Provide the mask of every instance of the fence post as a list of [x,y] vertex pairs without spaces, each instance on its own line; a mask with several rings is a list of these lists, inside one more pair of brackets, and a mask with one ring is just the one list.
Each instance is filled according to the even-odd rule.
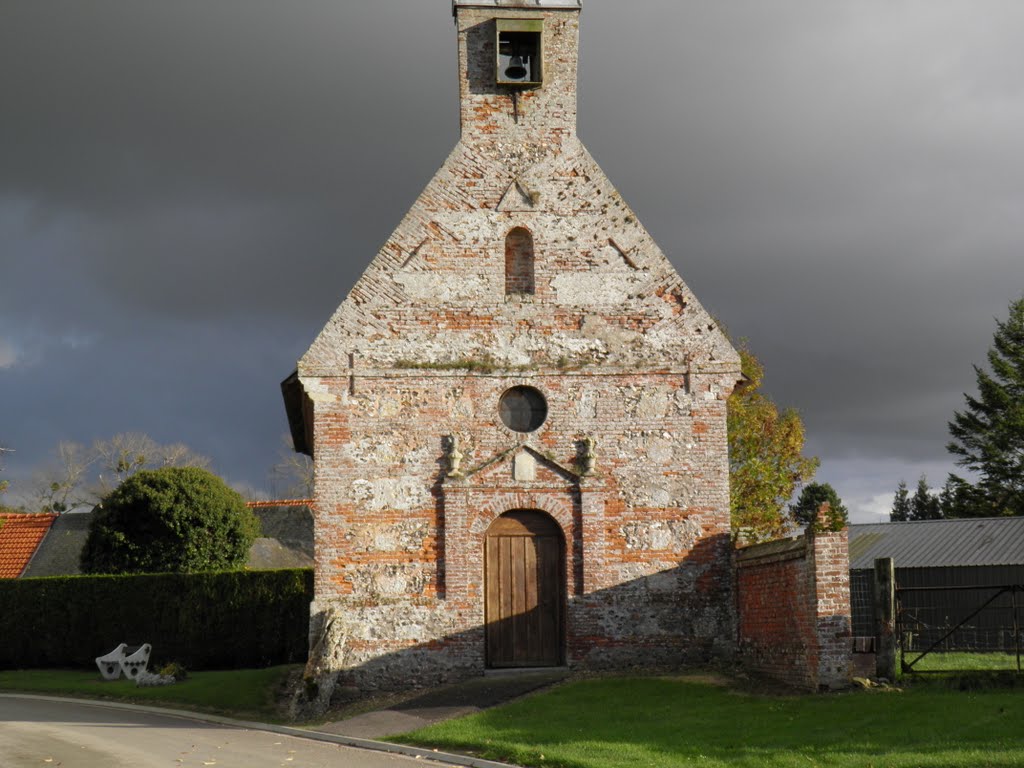
[[894,682],[896,678],[896,656],[897,646],[895,604],[895,585],[894,564],[892,558],[879,558],[874,561],[874,592],[876,636],[876,675]]

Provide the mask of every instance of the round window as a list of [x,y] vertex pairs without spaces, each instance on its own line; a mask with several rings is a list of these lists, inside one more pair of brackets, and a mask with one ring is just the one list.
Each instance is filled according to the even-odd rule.
[[537,389],[526,386],[516,386],[506,391],[501,397],[499,403],[499,415],[505,426],[514,431],[524,433],[533,432],[543,424],[547,415],[547,403],[542,393]]

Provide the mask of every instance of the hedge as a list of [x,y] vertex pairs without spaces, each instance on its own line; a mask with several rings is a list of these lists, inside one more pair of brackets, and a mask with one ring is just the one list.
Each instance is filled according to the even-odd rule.
[[272,571],[237,571],[210,573],[79,576],[0,580],[0,669],[88,667],[120,643],[153,645],[151,666],[174,660],[193,670],[254,668],[305,661],[308,647],[309,604],[312,598],[312,569],[292,569]]

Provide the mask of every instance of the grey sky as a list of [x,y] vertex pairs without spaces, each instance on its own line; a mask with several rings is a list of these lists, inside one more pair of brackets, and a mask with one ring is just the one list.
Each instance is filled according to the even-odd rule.
[[[50,0],[5,0],[0,11],[0,441],[18,450],[6,461],[13,486],[63,438],[87,442],[119,432],[143,430],[162,442],[181,441],[210,456],[229,482],[262,490],[286,425],[277,387],[458,138],[455,39],[448,0],[217,0]],[[1024,5],[1014,0],[853,0],[825,3],[814,0],[587,0],[583,12],[579,131],[584,141],[704,304],[764,360],[770,394],[804,413],[810,451],[823,459],[817,479],[833,483],[861,520],[887,507],[896,483],[925,471],[937,487],[952,466],[945,452],[946,423],[974,383],[971,364],[982,362],[997,318],[1024,290]]]

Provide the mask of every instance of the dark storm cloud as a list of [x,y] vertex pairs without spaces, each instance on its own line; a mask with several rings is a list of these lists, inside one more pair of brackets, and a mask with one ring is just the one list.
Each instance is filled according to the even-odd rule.
[[[75,249],[87,279],[116,302],[142,300],[158,311],[176,307],[181,314],[251,309],[253,300],[285,314],[304,304],[297,292],[280,301],[277,292],[291,274],[316,303],[337,299],[414,197],[416,184],[426,182],[454,138],[456,110],[450,46],[410,45],[430,31],[450,32],[443,9],[405,3],[400,24],[366,4],[321,3],[67,2],[38,7],[28,2],[5,9],[0,61],[9,106],[0,125],[0,197],[28,202],[36,219],[75,220],[91,237]],[[139,288],[158,271],[161,287],[156,297],[139,296]],[[385,99],[372,85],[383,78],[399,84]],[[316,287],[335,284],[331,296]]]
[[[605,111],[596,137],[594,113],[580,121],[589,145],[701,297],[736,336],[746,337],[768,367],[767,388],[781,401],[799,407],[806,420],[810,448],[824,458],[820,476],[868,509],[870,497],[923,470],[939,485],[950,466],[944,451],[947,422],[973,386],[972,362],[983,362],[994,320],[1024,288],[1024,113],[1019,36],[1024,29],[1024,7],[1011,3],[880,3],[737,2],[725,3],[650,4],[651,14],[676,23],[652,25],[640,15],[616,17],[625,40],[644,36],[657,66],[631,67],[590,47],[583,81],[626,96],[623,109]],[[614,30],[604,28],[606,51],[614,45]],[[614,148],[632,144],[645,150],[627,153]]]
[[[458,138],[455,45],[448,0],[142,2],[125,0],[22,2],[5,3],[0,18],[0,355],[1,441],[20,447],[10,471],[33,464],[60,438],[84,440],[136,429],[210,453],[229,479],[260,486],[285,426],[275,389]],[[1024,47],[1024,6],[1014,0],[819,3],[806,0],[711,2],[586,0],[582,28],[579,133],[701,300],[768,365],[767,389],[781,402],[801,409],[825,479],[866,516],[904,478],[926,471],[936,485],[947,470],[945,424],[973,386],[972,363],[982,363],[996,317],[1024,290]]]

